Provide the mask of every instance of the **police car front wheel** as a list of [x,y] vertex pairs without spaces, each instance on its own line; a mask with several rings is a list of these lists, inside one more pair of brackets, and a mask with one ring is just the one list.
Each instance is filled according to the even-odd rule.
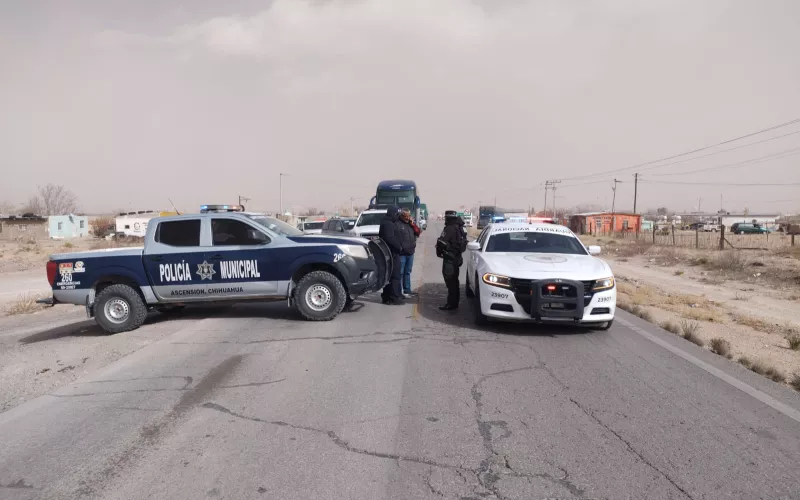
[[299,282],[295,290],[295,300],[298,309],[305,319],[312,321],[328,321],[336,317],[345,307],[348,296],[347,292],[338,278],[331,273],[324,271],[314,271],[305,275]]

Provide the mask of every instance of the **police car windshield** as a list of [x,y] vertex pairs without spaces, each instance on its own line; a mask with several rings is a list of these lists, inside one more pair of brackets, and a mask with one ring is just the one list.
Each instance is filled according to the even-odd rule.
[[291,237],[296,236],[301,236],[303,232],[280,220],[272,217],[253,215],[248,215],[252,220],[274,232],[283,236]]
[[304,222],[303,226],[305,230],[310,230],[321,229],[324,223],[324,221],[320,221],[322,222]]
[[527,231],[505,232],[490,236],[485,252],[541,253],[587,255],[586,251],[580,242],[574,237],[559,234]]
[[367,226],[380,225],[382,221],[387,215],[384,213],[365,213],[360,216],[356,225],[359,226]]

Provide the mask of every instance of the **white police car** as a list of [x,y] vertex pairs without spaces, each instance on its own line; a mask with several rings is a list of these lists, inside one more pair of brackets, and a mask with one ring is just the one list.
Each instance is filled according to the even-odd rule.
[[553,321],[581,323],[605,330],[612,325],[616,306],[615,280],[609,265],[604,261],[593,256],[600,253],[600,246],[585,247],[575,234],[566,227],[554,224],[504,223],[488,225],[481,233],[477,240],[469,243],[466,258],[466,292],[468,297],[475,299],[476,322],[483,323],[488,318],[503,320],[544,322]]

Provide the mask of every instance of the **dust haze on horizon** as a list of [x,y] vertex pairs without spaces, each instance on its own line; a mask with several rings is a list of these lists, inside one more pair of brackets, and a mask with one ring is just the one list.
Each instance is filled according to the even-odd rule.
[[[594,205],[610,208],[613,177],[622,181],[617,190],[617,209],[632,209],[634,169],[592,177],[586,176],[670,156],[800,118],[799,3],[716,0],[517,1],[511,0],[403,0],[255,1],[169,0],[150,2],[40,0],[4,3],[0,11],[0,202],[23,203],[41,183],[54,182],[72,189],[86,212],[169,208],[168,197],[182,210],[194,210],[202,203],[235,203],[239,194],[252,198],[249,207],[276,211],[279,204],[279,172],[290,174],[283,179],[286,209],[321,208],[366,204],[380,179],[416,179],[423,199],[434,212],[482,203],[542,209],[545,179],[564,179],[556,197],[557,206]],[[688,162],[640,171],[639,210],[664,206],[677,210],[737,210],[790,212],[800,210],[800,178],[800,137],[800,133]],[[700,153],[704,154],[799,131],[797,124]],[[778,186],[716,186],[715,182],[785,184]]]

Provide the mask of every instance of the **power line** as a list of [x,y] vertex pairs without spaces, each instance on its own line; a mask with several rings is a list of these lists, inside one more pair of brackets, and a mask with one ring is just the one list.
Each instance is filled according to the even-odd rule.
[[716,166],[688,171],[672,172],[671,173],[651,174],[656,177],[678,175],[683,175],[728,168],[733,168],[750,164],[788,157],[800,153],[800,147],[778,152],[756,158],[754,158],[735,163]]
[[[644,167],[665,161],[670,160],[716,147],[767,132],[795,124],[800,122],[800,117],[787,122],[744,135],[714,144],[689,151],[651,161],[629,166],[596,173],[562,179],[565,180],[577,180],[589,178],[607,174],[615,173]],[[667,165],[659,165],[659,167]]]
[[722,186],[738,186],[747,187],[770,186],[774,187],[791,186],[800,186],[800,182],[792,183],[731,183],[709,182],[697,182],[675,181],[654,181],[640,180],[641,183],[662,184],[685,185],[699,185]]

